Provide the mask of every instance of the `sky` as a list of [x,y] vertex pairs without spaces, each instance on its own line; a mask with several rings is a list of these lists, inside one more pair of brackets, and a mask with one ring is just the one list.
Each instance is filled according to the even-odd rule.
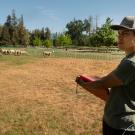
[[64,32],[66,29],[66,24],[73,20],[74,18],[78,20],[79,19],[83,20],[90,17],[91,16],[95,17],[96,15],[98,18],[98,25],[100,26],[104,23],[105,23],[106,18],[109,17],[113,20],[112,24],[118,24],[120,23],[124,16],[135,16],[135,0],[0,0],[0,22],[1,26],[5,22],[7,17],[9,14],[11,15],[13,8],[15,11],[17,19],[18,18],[22,15],[23,15],[25,27],[30,30],[36,29],[40,29],[43,27],[49,27],[52,33],[59,32]]

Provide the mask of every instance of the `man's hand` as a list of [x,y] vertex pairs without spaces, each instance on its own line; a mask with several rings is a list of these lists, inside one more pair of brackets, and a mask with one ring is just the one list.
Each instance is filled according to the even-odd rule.
[[85,83],[80,76],[77,76],[75,81],[77,81],[75,82],[81,86]]
[[80,76],[77,76],[75,80],[76,83],[78,83],[80,79]]

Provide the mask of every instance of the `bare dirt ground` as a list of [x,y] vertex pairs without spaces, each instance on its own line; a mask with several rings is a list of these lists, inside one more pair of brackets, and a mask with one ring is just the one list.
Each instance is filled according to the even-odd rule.
[[101,76],[109,73],[112,69],[116,67],[119,61],[99,61],[79,59],[64,59],[49,58],[45,59],[41,59],[35,62],[19,66],[8,65],[4,62],[0,63],[0,134],[3,135],[9,134],[26,135],[97,135],[101,134],[101,127],[104,104],[104,101],[97,98],[83,89],[79,88],[79,93],[76,95],[75,91],[76,87],[75,79],[77,75],[82,74],[93,75],[97,75]]

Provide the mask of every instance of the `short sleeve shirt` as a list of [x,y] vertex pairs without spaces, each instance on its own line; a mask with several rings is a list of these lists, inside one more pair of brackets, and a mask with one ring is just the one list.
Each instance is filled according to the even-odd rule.
[[123,81],[123,85],[122,86],[114,87],[111,88],[109,96],[105,106],[104,112],[104,116],[103,118],[106,123],[111,127],[117,129],[124,129],[131,131],[135,131],[135,53],[131,53],[133,54],[130,54],[124,58],[113,72],[119,79]]

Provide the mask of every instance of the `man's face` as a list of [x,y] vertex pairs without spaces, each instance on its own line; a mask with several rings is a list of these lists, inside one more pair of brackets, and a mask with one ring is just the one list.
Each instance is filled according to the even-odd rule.
[[135,36],[132,31],[130,31],[125,29],[121,29],[119,30],[118,31],[118,45],[119,49],[123,50],[124,51],[128,51],[129,48],[130,50],[133,45],[133,40],[135,40]]

